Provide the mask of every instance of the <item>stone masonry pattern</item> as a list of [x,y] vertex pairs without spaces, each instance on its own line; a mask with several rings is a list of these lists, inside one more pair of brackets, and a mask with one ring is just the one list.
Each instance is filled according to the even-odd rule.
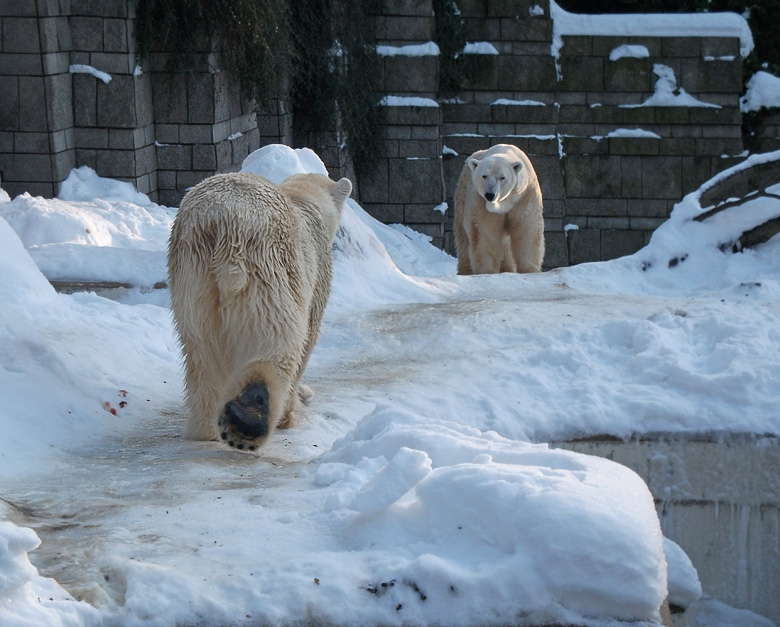
[[[385,223],[403,223],[431,237],[433,243],[455,254],[452,232],[453,194],[460,170],[470,153],[498,143],[513,143],[528,153],[540,178],[544,199],[548,268],[621,256],[638,250],[668,216],[675,202],[713,175],[743,158],[742,121],[738,100],[743,91],[739,42],[736,38],[565,36],[557,58],[552,55],[553,26],[547,0],[462,0],[458,3],[469,43],[479,42],[476,52],[462,55],[469,84],[454,100],[438,99],[441,59],[429,45],[422,54],[382,55],[382,96],[408,98],[387,105],[378,169],[355,184],[363,208]],[[217,55],[210,49],[197,54],[195,72],[175,71],[161,54],[141,63],[136,52],[134,0],[0,0],[0,177],[7,192],[53,197],[72,168],[87,165],[103,176],[129,181],[159,203],[175,207],[189,188],[211,174],[239,169],[246,154],[265,144],[308,145],[320,154],[332,176],[353,176],[339,131],[292,137],[290,116],[280,101],[258,110],[242,96],[228,73],[219,71]],[[436,36],[431,1],[386,0],[376,18],[380,45],[397,48],[430,44]],[[709,107],[639,106],[654,94],[661,66],[690,95]],[[610,59],[611,52],[623,44],[645,46],[648,57]],[[777,121],[768,117],[761,147],[776,148]]]

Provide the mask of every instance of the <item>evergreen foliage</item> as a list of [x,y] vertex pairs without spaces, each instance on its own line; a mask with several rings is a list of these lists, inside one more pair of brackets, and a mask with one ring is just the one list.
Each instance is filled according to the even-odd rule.
[[294,50],[290,35],[290,16],[286,0],[138,0],[136,37],[142,56],[148,56],[155,52],[166,52],[171,67],[187,70],[194,69],[196,53],[211,53],[212,42],[216,42],[216,50],[219,54],[223,69],[230,71],[237,79],[244,94],[257,102],[265,103],[275,96],[279,85],[284,85],[294,63]]
[[449,98],[454,96],[460,91],[467,87],[467,79],[463,56],[463,50],[466,43],[465,30],[458,8],[453,0],[432,0],[433,9],[435,17],[435,39],[440,51],[440,62],[439,93],[440,97]]
[[370,11],[378,12],[378,0],[138,0],[136,37],[142,56],[147,57],[157,52],[166,53],[170,67],[180,71],[195,70],[199,56],[211,52],[212,44],[219,54],[221,67],[236,76],[244,95],[262,105],[277,97],[291,105],[294,126],[313,131],[335,131],[340,124],[346,135],[346,144],[358,175],[366,172],[374,162],[381,133],[381,108],[377,106],[377,90],[380,73],[374,24]]
[[379,0],[300,0],[292,3],[294,37],[298,62],[293,74],[290,94],[294,123],[305,130],[320,131],[333,131],[339,126],[345,133],[347,147],[358,177],[366,173],[375,165],[382,132],[382,111],[377,102],[380,73],[379,59],[376,52],[375,20],[371,16],[379,10]]

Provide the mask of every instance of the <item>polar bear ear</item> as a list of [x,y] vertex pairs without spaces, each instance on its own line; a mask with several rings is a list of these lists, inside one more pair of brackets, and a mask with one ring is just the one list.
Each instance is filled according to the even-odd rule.
[[331,195],[340,211],[344,203],[351,193],[353,188],[351,181],[346,178],[342,178],[334,184]]
[[521,162],[517,162],[511,165],[516,173],[520,172],[523,168],[523,163]]
[[479,165],[481,161],[477,159],[472,157],[467,160],[467,163],[472,173],[474,172]]

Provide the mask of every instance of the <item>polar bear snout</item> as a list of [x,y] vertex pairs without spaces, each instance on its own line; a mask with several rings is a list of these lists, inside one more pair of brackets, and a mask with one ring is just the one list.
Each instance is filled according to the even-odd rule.
[[254,450],[257,445],[255,441],[266,437],[269,433],[268,417],[269,413],[269,401],[267,388],[261,384],[252,384],[247,386],[239,396],[225,405],[219,421],[221,439],[227,442],[229,446],[243,450],[245,446],[250,450]]
[[496,195],[494,192],[490,191],[485,191],[485,194],[484,194],[486,201],[491,202],[495,201]]

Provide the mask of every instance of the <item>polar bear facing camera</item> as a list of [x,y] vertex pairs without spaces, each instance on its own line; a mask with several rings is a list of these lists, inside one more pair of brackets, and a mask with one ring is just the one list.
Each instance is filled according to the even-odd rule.
[[536,173],[527,155],[513,144],[499,144],[488,149],[476,152],[468,158],[459,178],[455,194],[455,231],[457,250],[457,272],[461,275],[513,272],[524,273],[541,271],[545,248],[542,195]]
[[312,392],[299,382],[315,343],[331,287],[332,266],[331,249],[344,204],[353,187],[348,178],[335,182],[320,174],[295,174],[276,185],[258,175],[246,172],[211,176],[185,195],[173,224],[168,249],[168,274],[172,313],[184,355],[186,404],[188,415],[185,436],[194,439],[223,441],[232,447],[254,451],[266,441],[276,427],[291,427],[300,400],[306,400]]

